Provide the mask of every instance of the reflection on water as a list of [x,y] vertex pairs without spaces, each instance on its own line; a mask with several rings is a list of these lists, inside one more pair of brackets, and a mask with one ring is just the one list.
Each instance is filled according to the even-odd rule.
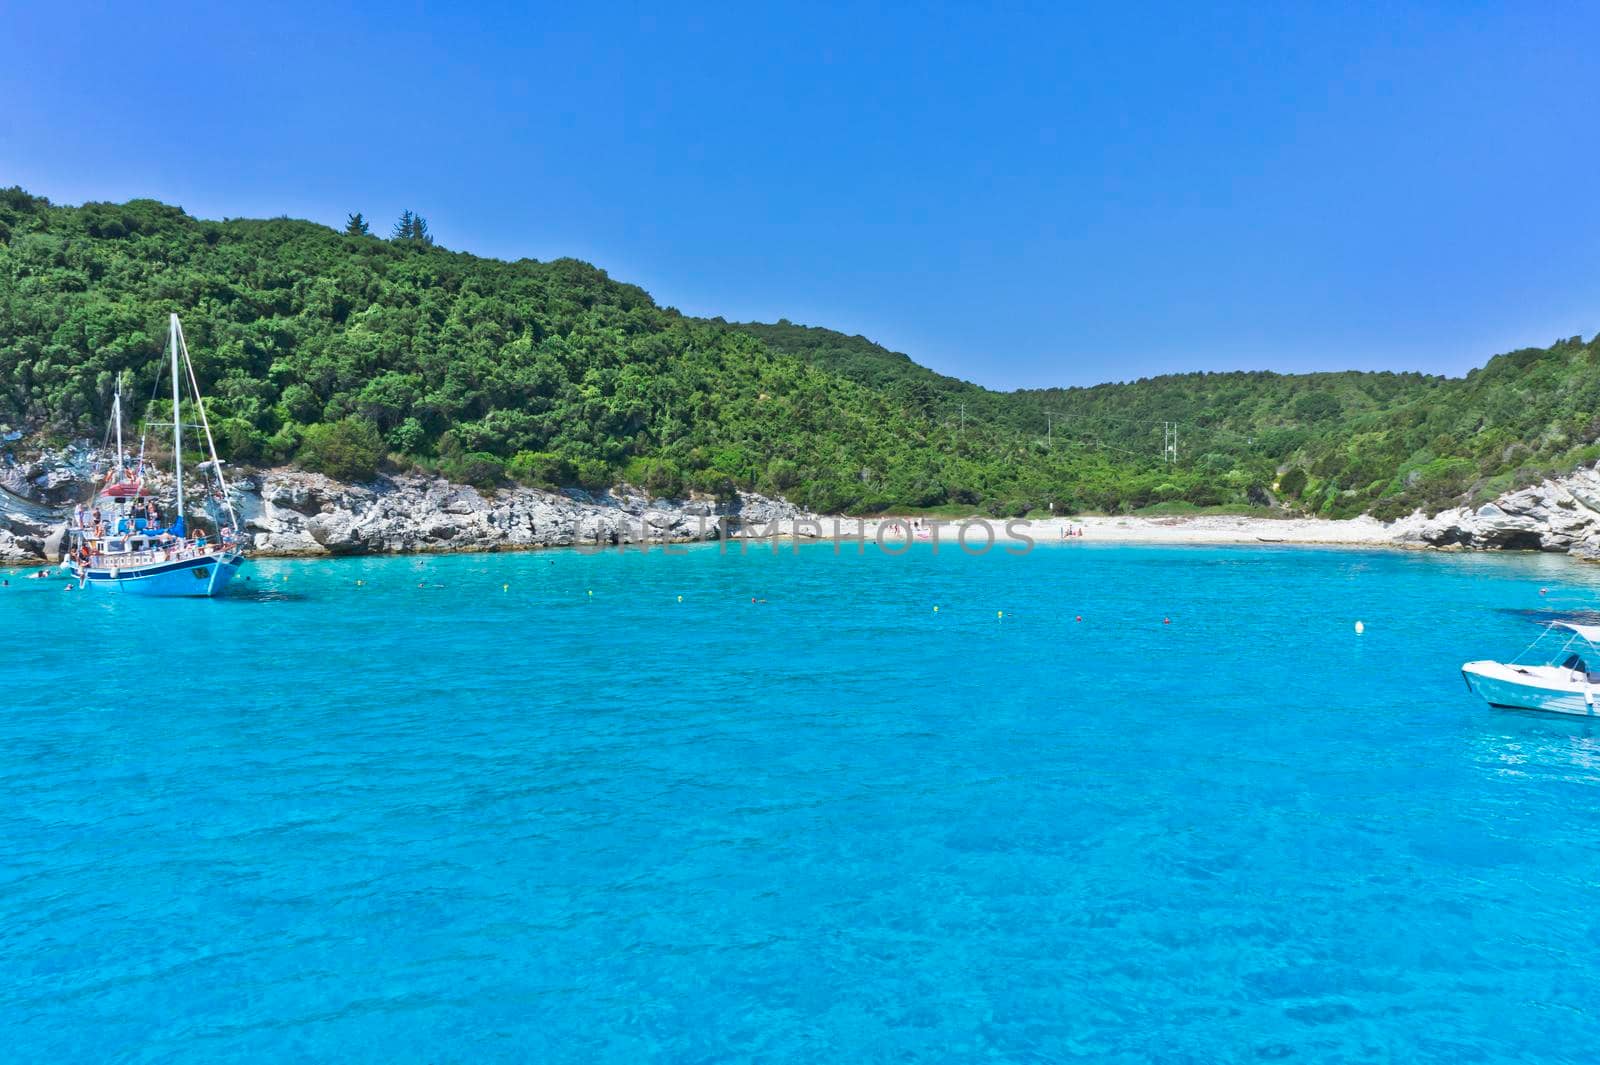
[[1555,622],[1567,622],[1581,624],[1600,624],[1600,610],[1585,609],[1567,610],[1499,607],[1495,609],[1497,613],[1524,619],[1539,626],[1547,626]]

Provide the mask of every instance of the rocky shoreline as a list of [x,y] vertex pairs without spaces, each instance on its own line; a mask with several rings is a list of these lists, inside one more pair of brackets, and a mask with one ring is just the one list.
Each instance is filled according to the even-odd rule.
[[[480,552],[637,543],[668,544],[778,536],[876,538],[881,530],[904,536],[904,525],[885,530],[893,519],[834,519],[811,514],[786,501],[743,492],[729,501],[708,498],[658,499],[624,485],[601,493],[510,487],[485,491],[414,473],[383,475],[368,483],[348,484],[293,468],[238,473],[232,484],[234,504],[253,554],[290,557],[447,552]],[[1086,529],[1093,540],[1141,542],[1253,542],[1318,543],[1465,550],[1539,550],[1600,562],[1600,466],[1596,466],[1509,493],[1482,507],[1453,509],[1431,517],[1419,513],[1392,522],[1224,516],[1051,519],[1024,523],[1035,542],[1055,542],[1066,524]],[[82,498],[91,473],[91,449],[78,445],[19,463],[9,455],[0,473],[0,562],[27,565],[54,560],[60,530],[73,501]],[[991,521],[1003,539],[1004,521]]]
[[[288,557],[445,552],[480,552],[643,542],[673,544],[751,535],[751,531],[809,517],[792,504],[747,492],[726,501],[704,498],[663,500],[623,487],[596,494],[573,489],[558,493],[519,487],[485,491],[416,474],[382,475],[367,484],[345,484],[315,473],[283,468],[242,473],[229,484],[246,543],[254,555]],[[78,452],[52,454],[33,464],[9,468],[0,481],[0,561],[22,565],[54,560],[56,533],[87,485],[88,463]]]

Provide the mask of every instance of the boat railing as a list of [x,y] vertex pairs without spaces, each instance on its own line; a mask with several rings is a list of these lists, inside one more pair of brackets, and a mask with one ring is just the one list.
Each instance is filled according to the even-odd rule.
[[89,561],[90,567],[126,569],[220,555],[231,549],[231,545],[209,542],[201,547],[190,541],[185,541],[181,546],[176,544],[169,548],[126,552],[110,551],[96,551],[91,554]]

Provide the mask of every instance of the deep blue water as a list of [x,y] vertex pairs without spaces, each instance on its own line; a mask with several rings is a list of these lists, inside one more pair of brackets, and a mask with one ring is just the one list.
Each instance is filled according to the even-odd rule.
[[1600,606],[1600,573],[1557,558],[1074,544],[1011,557],[840,555],[821,544],[794,554],[541,554],[254,564],[228,601],[148,602],[11,578],[0,594],[8,704],[0,718],[0,1029],[6,1061],[1196,1061],[1594,1061],[1600,1049],[1600,728],[1585,720],[1493,711],[1469,697],[1456,670],[1464,659],[1515,654],[1537,631],[1524,611]]

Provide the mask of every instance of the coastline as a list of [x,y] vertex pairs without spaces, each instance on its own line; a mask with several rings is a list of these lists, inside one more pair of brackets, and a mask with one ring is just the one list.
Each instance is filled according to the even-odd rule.
[[[776,522],[776,529],[746,529],[735,538],[833,541],[880,540],[893,550],[905,543],[905,531],[913,522],[938,523],[941,545],[955,546],[961,526],[986,524],[994,533],[996,544],[1017,544],[1024,535],[1037,546],[1101,543],[1154,544],[1290,544],[1381,547],[1412,549],[1431,547],[1407,538],[1413,527],[1405,523],[1383,523],[1371,518],[1340,519],[1283,518],[1239,515],[1127,516],[1097,516],[1001,519],[975,513],[964,516],[933,519],[916,516],[885,515],[872,517],[822,516]],[[979,532],[968,537],[970,543],[981,545],[984,537]],[[928,542],[928,535],[913,538],[916,543]]]
[[[941,546],[959,547],[964,525],[967,550],[980,554],[985,541],[1014,550],[1026,538],[1036,546],[1093,543],[1162,544],[1289,544],[1428,550],[1508,550],[1562,553],[1581,560],[1600,561],[1600,469],[1589,467],[1509,493],[1474,509],[1460,507],[1430,517],[1420,512],[1387,522],[1368,516],[1338,519],[1268,515],[1204,514],[997,518],[977,513],[952,517],[894,514],[858,517],[813,514],[783,499],[743,491],[732,497],[657,498],[625,485],[598,492],[505,486],[482,490],[415,473],[394,473],[354,485],[292,468],[237,471],[232,494],[249,552],[255,558],[296,558],[396,554],[495,553],[557,547],[595,548],[781,539],[880,543],[893,553],[932,538],[929,526],[938,526]],[[81,446],[5,471],[0,490],[0,565],[34,567],[53,564],[69,505],[87,483],[90,448]]]
[[[1467,550],[1460,547],[1442,547],[1402,536],[1390,525],[1368,518],[1338,520],[1209,515],[1169,517],[1106,516],[1036,519],[998,519],[977,514],[939,519],[939,546],[959,551],[962,525],[979,531],[968,533],[967,544],[974,553],[982,553],[986,541],[981,522],[994,531],[991,549],[1018,548],[1028,537],[1030,548],[1094,544],[1342,546],[1404,550]],[[507,542],[484,544],[415,543],[403,547],[332,551],[316,543],[264,545],[249,552],[257,559],[321,559],[383,555],[435,555],[521,553],[554,549],[595,550],[649,550],[724,542],[748,545],[795,542],[882,544],[884,549],[896,554],[907,545],[906,530],[919,518],[894,516],[860,517],[827,515],[784,519],[729,528],[708,517],[702,533],[663,538],[620,535],[615,541]],[[53,560],[39,557],[0,559],[0,569],[31,569],[57,564]],[[927,534],[910,539],[915,546],[932,542]],[[1069,528],[1082,535],[1062,535]]]

